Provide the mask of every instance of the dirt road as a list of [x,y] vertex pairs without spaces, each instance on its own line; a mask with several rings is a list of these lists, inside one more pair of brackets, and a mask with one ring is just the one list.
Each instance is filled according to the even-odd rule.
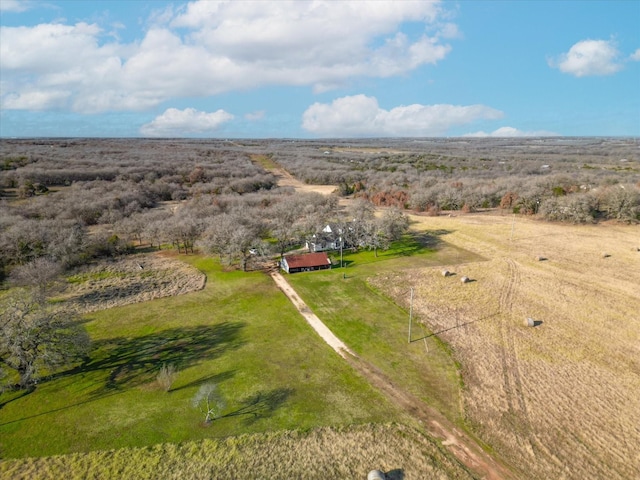
[[[480,478],[491,480],[512,479],[516,477],[509,470],[485,452],[473,438],[458,429],[441,414],[410,394],[398,388],[391,379],[373,365],[360,358],[351,350],[316,316],[279,272],[272,272],[271,275],[277,285],[290,300],[300,313],[321,338],[376,388],[382,392],[397,405],[422,422],[429,434],[442,441],[442,445],[449,450],[457,460]],[[301,192],[316,192],[328,195],[335,191],[335,187],[324,185],[310,185],[302,183],[283,169],[279,168],[272,171],[280,178],[279,185],[292,187]]]
[[499,464],[485,452],[479,446],[474,440],[465,433],[459,430],[437,411],[429,407],[412,395],[398,388],[391,379],[373,365],[367,362],[358,356],[341,341],[309,308],[280,272],[272,272],[271,276],[277,285],[290,300],[300,313],[321,338],[376,388],[382,392],[397,405],[421,421],[429,434],[442,441],[442,445],[446,448],[464,465],[481,478],[491,480],[510,479],[515,477],[505,467]]
[[310,309],[298,295],[282,275],[278,272],[272,272],[271,276],[278,286],[294,305],[309,324],[320,336],[326,343],[330,346],[342,357],[346,359],[348,355],[355,356],[355,353],[352,351],[337,337],[330,330]]

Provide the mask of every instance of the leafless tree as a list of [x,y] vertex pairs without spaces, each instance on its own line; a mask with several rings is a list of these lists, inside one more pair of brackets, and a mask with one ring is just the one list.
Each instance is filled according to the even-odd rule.
[[238,263],[244,272],[246,271],[248,260],[251,255],[251,251],[254,246],[261,242],[259,233],[261,229],[261,225],[252,220],[251,217],[246,217],[236,214],[223,214],[212,218],[210,224],[205,232],[203,236],[203,243],[206,249],[212,253],[218,254],[221,259],[227,261],[229,264]]
[[192,400],[192,404],[194,408],[198,408],[205,417],[204,422],[208,424],[213,420],[219,417],[223,410],[226,404],[223,397],[219,391],[216,384],[212,383],[206,383],[208,384],[201,385],[198,391],[194,396]]
[[13,269],[10,275],[10,280],[14,285],[26,287],[34,287],[36,295],[43,300],[46,298],[47,289],[59,276],[64,270],[62,264],[45,257],[39,257],[23,265],[17,266]]
[[163,363],[157,375],[156,380],[159,386],[165,391],[169,391],[172,385],[176,378],[177,374],[175,366],[172,364],[167,365]]
[[6,373],[12,372],[18,377],[17,386],[23,389],[35,388],[41,371],[51,372],[56,368],[79,359],[88,351],[90,342],[86,332],[74,314],[59,308],[53,308],[44,304],[37,298],[27,292],[22,291],[3,298],[0,308],[0,368]]

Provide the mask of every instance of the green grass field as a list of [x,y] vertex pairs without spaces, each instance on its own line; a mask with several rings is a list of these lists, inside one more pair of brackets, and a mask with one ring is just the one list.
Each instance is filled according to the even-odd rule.
[[[399,417],[397,411],[318,338],[268,276],[261,273],[224,272],[214,260],[196,256],[180,257],[207,273],[206,288],[200,292],[101,311],[87,316],[86,327],[94,343],[89,361],[40,384],[34,392],[23,396],[19,391],[0,395],[0,456],[4,458],[47,455],[148,445],[283,429],[307,429],[318,426],[385,421]],[[203,425],[203,416],[190,402],[200,385],[214,381],[227,401],[223,416],[208,426]],[[162,364],[173,364],[179,372],[170,392],[165,392],[156,384],[156,375]]]
[[[199,292],[101,311],[86,316],[86,327],[94,343],[88,361],[41,383],[33,393],[10,392],[0,395],[0,473],[16,478],[153,478],[159,467],[170,478],[237,478],[222,473],[247,471],[247,478],[282,478],[294,471],[314,470],[305,478],[326,478],[322,473],[332,471],[341,478],[365,475],[369,469],[382,467],[402,478],[413,470],[424,478],[467,478],[468,474],[433,441],[397,427],[376,425],[392,421],[413,424],[413,420],[390,403],[317,336],[266,274],[223,271],[216,261],[195,255],[179,257],[207,274],[206,288]],[[287,278],[319,317],[359,355],[382,370],[392,381],[460,423],[460,382],[457,368],[445,346],[432,337],[425,343],[425,331],[414,325],[414,342],[407,344],[407,312],[368,285],[367,278],[413,267],[479,260],[467,252],[439,245],[436,236],[409,236],[385,252],[344,253],[345,268],[291,275]],[[207,425],[191,401],[201,384],[216,383],[227,401],[221,417]],[[162,390],[155,379],[160,367],[171,364],[179,371],[169,392]]]
[[[374,289],[366,282],[369,277],[398,270],[480,260],[477,256],[461,250],[438,248],[437,236],[413,234],[396,243],[387,251],[378,252],[378,257],[373,251],[343,252],[344,268],[295,274],[287,277],[296,290],[310,307],[334,333],[359,355],[379,368],[399,386],[434,407],[453,421],[461,422],[460,378],[457,367],[447,347],[415,321],[412,325],[412,343],[408,343],[409,313],[407,309],[401,308],[381,292]],[[407,306],[409,302],[411,285],[406,285]],[[333,255],[335,264],[339,265],[339,257]]]

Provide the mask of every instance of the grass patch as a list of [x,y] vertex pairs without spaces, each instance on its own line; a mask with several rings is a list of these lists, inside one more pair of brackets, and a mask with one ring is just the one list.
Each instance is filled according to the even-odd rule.
[[[151,445],[164,442],[176,442],[285,429],[310,429],[318,426],[387,421],[401,416],[396,409],[374,390],[318,338],[268,276],[261,273],[224,272],[214,260],[197,256],[184,257],[207,275],[206,287],[199,292],[96,312],[86,316],[86,327],[93,341],[93,349],[87,362],[40,383],[34,392],[21,396],[11,393],[0,394],[0,456],[4,458],[49,455]],[[190,404],[200,385],[214,381],[228,404],[221,417],[208,426],[203,426],[200,412]],[[162,364],[175,366],[178,372],[169,392],[165,392],[155,381]]]
[[113,278],[123,278],[129,275],[123,272],[99,271],[101,272],[94,272],[77,274],[69,276],[66,279],[68,283],[74,284],[78,284],[87,282],[92,281],[98,281]]
[[250,154],[251,161],[259,165],[263,168],[268,171],[272,171],[281,167],[272,159],[271,155],[259,154]]
[[[462,419],[459,369],[446,345],[439,341],[437,337],[423,338],[432,333],[414,323],[412,343],[408,344],[408,324],[409,312],[395,303],[388,297],[370,285],[368,279],[375,275],[384,275],[388,272],[451,263],[452,259],[462,257],[469,261],[481,258],[463,251],[443,253],[435,248],[438,239],[431,235],[414,235],[406,236],[387,251],[377,253],[366,251],[343,254],[346,267],[318,272],[300,273],[286,277],[310,307],[337,336],[362,357],[382,370],[400,386],[440,411],[452,420],[460,423]],[[408,306],[410,285],[406,285]]]

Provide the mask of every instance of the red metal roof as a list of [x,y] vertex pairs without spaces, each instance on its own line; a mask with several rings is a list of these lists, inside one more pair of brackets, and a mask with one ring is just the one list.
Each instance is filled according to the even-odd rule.
[[330,265],[331,263],[326,253],[324,252],[320,252],[316,253],[312,253],[297,255],[291,255],[285,256],[286,261],[290,269],[293,268],[312,267],[326,265]]

